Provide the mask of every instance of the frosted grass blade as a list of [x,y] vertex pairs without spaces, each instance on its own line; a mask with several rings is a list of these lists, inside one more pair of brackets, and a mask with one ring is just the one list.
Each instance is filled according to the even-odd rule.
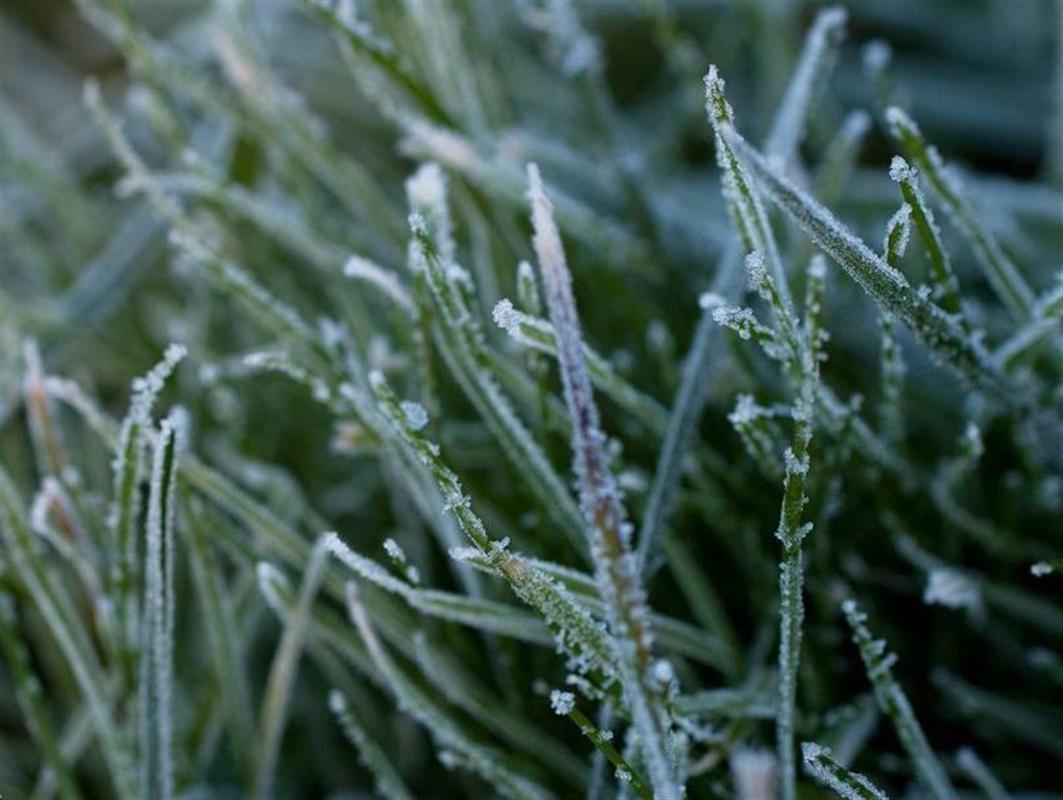
[[846,600],[842,608],[853,633],[853,641],[858,647],[881,710],[890,719],[923,787],[939,800],[949,800],[958,796],[937,757],[932,750],[909,702],[907,697],[892,675],[892,666],[896,661],[896,656],[886,650],[885,640],[875,640],[866,626],[866,615],[859,610],[853,600]]
[[732,130],[728,135],[733,150],[770,197],[808,234],[819,247],[837,263],[874,299],[904,322],[939,358],[973,383],[990,391],[1010,405],[1017,402],[1008,382],[993,366],[981,344],[964,333],[957,323],[913,289],[901,274],[889,266],[827,210],[777,172],[748,143]]
[[[308,560],[295,609],[288,620],[272,661],[259,717],[260,731],[255,754],[255,766],[252,790],[253,797],[268,798],[273,796],[274,773],[292,691],[302,651],[308,616],[323,576],[331,543],[337,536],[333,533],[324,533],[316,542]],[[260,584],[273,568],[270,564],[260,564],[258,569]]]
[[384,677],[403,710],[411,715],[429,730],[439,745],[454,751],[458,758],[454,763],[471,771],[502,794],[515,800],[546,800],[554,795],[530,779],[507,768],[500,753],[469,738],[432,699],[408,679],[384,648],[378,638],[359,598],[355,584],[349,582],[347,594],[348,611],[377,668]]
[[918,126],[903,110],[895,106],[886,109],[886,119],[890,132],[902,147],[912,162],[922,171],[939,201],[946,209],[959,230],[967,237],[993,288],[1017,318],[1023,320],[1029,317],[1033,301],[1031,290],[991,233],[977,218],[956,178],[950,174],[936,148],[926,142]]
[[80,691],[88,705],[96,736],[100,742],[111,780],[120,796],[133,796],[137,790],[130,757],[109,706],[109,694],[103,671],[96,654],[88,649],[83,637],[74,633],[76,622],[68,618],[59,596],[60,589],[53,584],[51,577],[43,568],[35,551],[35,543],[23,515],[21,502],[6,469],[0,464],[0,533],[5,541],[11,561],[24,587],[38,610],[71,670]]
[[140,721],[140,781],[142,796],[167,800],[174,796],[173,732],[173,678],[175,597],[174,593],[175,509],[179,431],[177,418],[172,416],[163,420],[154,447],[150,482],[146,529],[142,629],[143,633],[139,652],[140,670],[139,687]]
[[639,749],[655,793],[665,797],[679,796],[681,788],[667,743],[668,723],[649,684],[652,638],[647,617],[644,593],[630,546],[630,531],[617,486],[602,449],[604,439],[583,356],[583,345],[567,264],[551,206],[536,165],[529,165],[528,174],[534,234],[533,241],[542,277],[546,303],[557,339],[558,359],[566,401],[572,421],[575,470],[599,590],[614,639],[621,683],[639,740]]
[[888,796],[878,788],[864,775],[848,770],[831,757],[830,751],[813,742],[805,742],[802,746],[802,754],[806,770],[818,780],[829,787],[839,796],[848,800],[888,800]]
[[345,736],[357,750],[361,761],[374,776],[376,790],[387,800],[414,800],[414,796],[406,786],[401,775],[377,742],[371,738],[361,723],[350,710],[345,697],[339,689],[331,689],[329,696],[329,706]]

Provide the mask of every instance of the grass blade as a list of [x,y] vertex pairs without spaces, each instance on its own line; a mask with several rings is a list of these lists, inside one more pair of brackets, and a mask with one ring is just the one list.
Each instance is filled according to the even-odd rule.
[[177,478],[178,423],[175,416],[163,420],[154,448],[150,482],[146,528],[142,636],[139,652],[140,668],[139,696],[140,700],[140,776],[142,796],[167,800],[174,796],[173,775],[173,640],[175,605],[174,584],[175,489]]
[[583,347],[568,269],[549,199],[545,193],[537,167],[529,164],[528,171],[535,248],[543,281],[546,302],[557,339],[558,358],[566,402],[572,420],[575,469],[596,577],[615,644],[621,684],[639,739],[639,748],[655,793],[663,797],[680,796],[681,790],[667,742],[668,724],[649,683],[652,639],[645,607],[644,594],[630,547],[630,527],[620,501],[619,491],[602,449],[603,437],[583,356]]

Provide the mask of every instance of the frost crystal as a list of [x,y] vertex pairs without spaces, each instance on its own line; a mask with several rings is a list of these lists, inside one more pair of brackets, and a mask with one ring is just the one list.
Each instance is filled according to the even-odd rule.
[[887,796],[864,775],[848,770],[832,758],[830,750],[813,742],[803,742],[802,747],[802,755],[807,771],[846,800],[888,800]]
[[423,429],[428,424],[428,415],[426,410],[421,404],[410,401],[402,401],[401,408],[404,414],[406,423],[409,428],[415,431]]
[[166,380],[180,362],[187,354],[187,349],[183,345],[174,343],[169,345],[164,354],[163,360],[156,365],[145,376],[134,379],[132,386],[134,394],[133,408],[146,419],[150,414],[156,397],[161,391]]
[[698,300],[699,306],[702,310],[708,310],[727,305],[727,300],[717,293],[711,292],[705,292],[700,295]]
[[554,713],[560,716],[565,716],[572,712],[575,706],[575,696],[573,693],[559,690],[553,690],[550,694],[550,700],[552,709]]
[[497,326],[510,333],[514,332],[518,325],[519,321],[518,315],[510,299],[502,298],[495,306],[492,312],[492,316],[493,320]]
[[397,565],[404,565],[407,563],[407,558],[405,553],[401,547],[394,539],[389,538],[384,541],[383,546],[386,553]]
[[905,180],[914,181],[917,176],[917,171],[906,162],[905,159],[899,156],[893,156],[889,168],[889,176],[891,180],[898,183]]
[[1041,561],[1031,565],[1030,570],[1031,574],[1037,577],[1042,577],[1050,574],[1054,572],[1054,568],[1053,565],[1046,561]]
[[956,609],[961,608],[976,609],[981,606],[981,595],[977,586],[969,577],[958,571],[946,568],[935,568],[930,571],[927,585],[923,594],[923,601],[928,604],[936,604]]
[[866,44],[862,51],[862,57],[864,68],[871,76],[876,76],[889,65],[892,58],[892,51],[888,43],[881,40],[875,40]]
[[441,167],[435,163],[427,163],[420,166],[416,172],[407,180],[406,191],[411,207],[425,217],[431,224],[432,234],[444,262],[452,263],[456,253],[451,217],[447,205],[447,188],[446,177]]

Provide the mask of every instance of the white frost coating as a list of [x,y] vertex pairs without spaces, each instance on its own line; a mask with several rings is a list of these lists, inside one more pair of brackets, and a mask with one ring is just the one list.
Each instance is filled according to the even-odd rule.
[[256,567],[256,581],[260,592],[273,610],[279,612],[283,608],[280,596],[277,591],[278,587],[288,588],[288,582],[284,575],[272,564],[268,562],[257,562]]
[[955,609],[964,608],[977,611],[981,606],[982,598],[978,587],[971,579],[961,572],[947,568],[935,568],[930,571],[927,584],[923,594],[923,601],[928,604],[936,604]]
[[904,202],[887,223],[887,231],[883,248],[886,262],[891,266],[896,266],[898,260],[905,254],[910,238],[912,208]]
[[778,159],[780,168],[785,168],[802,139],[809,114],[817,95],[821,92],[836,59],[839,46],[844,38],[847,13],[844,8],[836,7],[822,10],[817,16],[806,38],[802,53],[779,109],[776,114],[772,130],[765,145],[765,152],[771,157]]
[[866,624],[867,617],[850,598],[842,603],[842,608],[853,634],[852,640],[858,647],[880,709],[891,721],[903,746],[907,753],[923,786],[938,800],[952,800],[958,795],[925,735],[906,695],[893,676],[892,667],[897,661],[895,654],[888,652],[886,642],[881,639],[874,639]]
[[984,445],[982,440],[980,428],[973,421],[969,421],[966,426],[960,443],[961,453],[968,461],[973,462],[980,458],[984,452]]
[[777,762],[774,754],[769,751],[749,748],[737,748],[731,753],[730,764],[737,800],[759,800],[776,797]]
[[49,517],[54,509],[59,515],[69,512],[69,503],[59,481],[53,476],[49,475],[44,477],[41,489],[36,495],[31,507],[30,520],[31,529],[39,533],[46,531],[49,527]]
[[715,65],[711,65],[704,79],[706,111],[715,133],[717,162],[723,174],[724,196],[735,217],[735,225],[743,235],[744,243],[755,251],[765,255],[784,305],[788,310],[792,305],[785,270],[761,197],[735,154],[730,138],[735,135],[733,111],[724,94],[724,83]]
[[[167,798],[173,797],[173,693],[174,567],[174,536],[177,459],[178,421],[172,416],[163,420],[155,445],[150,480],[144,556],[143,634],[141,645],[140,706],[141,791],[148,796]],[[164,378],[153,370],[146,382],[148,391],[155,393]],[[175,363],[184,353],[168,350],[164,364]]]
[[762,295],[770,280],[767,271],[763,257],[759,251],[755,251],[748,253],[745,259],[745,265],[747,270],[750,288]]
[[386,553],[397,565],[404,566],[407,564],[407,557],[404,551],[398,543],[394,539],[389,537],[384,541],[383,546]]
[[361,761],[372,773],[375,779],[375,789],[386,800],[413,800],[413,795],[404,784],[401,777],[384,752],[366,732],[359,721],[350,713],[343,693],[337,689],[331,689],[328,698],[329,708],[335,717],[344,735],[359,753]]
[[187,355],[187,348],[181,344],[171,343],[164,353],[163,360],[153,367],[146,375],[133,379],[132,388],[134,395],[131,411],[135,410],[145,421],[150,414],[156,398],[161,391],[166,380],[178,365]]
[[892,59],[892,50],[888,43],[882,40],[873,40],[863,47],[861,55],[864,69],[872,77],[881,73],[890,63]]
[[717,293],[713,292],[706,292],[699,295],[698,302],[700,308],[706,311],[727,305],[728,301],[724,297]]
[[896,155],[892,157],[889,168],[889,176],[891,180],[898,183],[904,180],[914,181],[918,175],[917,171],[906,162],[904,158]]
[[737,399],[735,407],[728,417],[729,421],[734,425],[740,425],[753,422],[767,414],[767,410],[757,404],[753,396],[744,392]]
[[559,690],[553,690],[550,694],[550,700],[552,709],[554,713],[560,716],[565,716],[572,712],[575,706],[575,696],[573,693]]
[[809,264],[808,269],[808,274],[810,277],[821,281],[826,279],[827,275],[827,268],[825,259],[820,256],[812,259]]
[[733,329],[741,339],[746,340],[750,339],[752,331],[759,325],[752,310],[748,308],[728,307],[717,307],[712,311],[713,320],[719,325]]
[[519,3],[517,8],[526,24],[546,34],[548,55],[566,77],[572,78],[589,73],[601,72],[602,66],[600,47],[595,38],[587,34],[581,23],[575,7],[571,0],[549,0],[539,5]]
[[496,325],[508,333],[513,334],[519,325],[520,318],[511,301],[507,298],[503,298],[496,303],[492,313],[492,318]]
[[[409,562],[405,552],[395,540],[390,537],[384,541],[383,546],[385,551],[389,557],[411,583],[416,584],[420,583],[420,577],[419,570]],[[335,552],[337,548],[333,542],[332,548],[332,552]]]
[[673,682],[676,678],[675,670],[671,662],[666,659],[659,659],[654,663],[652,673],[653,679],[663,686],[667,686]]
[[832,758],[830,750],[812,742],[803,742],[802,747],[802,756],[807,771],[846,800],[888,800],[888,796],[878,788],[864,775],[848,770]]
[[729,127],[725,136],[733,150],[767,193],[799,227],[803,228],[821,249],[841,266],[864,290],[906,323],[921,340],[943,360],[976,384],[989,389],[1002,401],[1013,402],[1008,381],[993,367],[980,343],[965,334],[956,321],[940,309],[916,296],[911,286],[900,272],[891,267],[829,211],[782,175],[772,170],[761,155]]
[[419,403],[411,401],[403,401],[401,404],[407,426],[413,430],[422,430],[428,423],[428,415],[424,406]]
[[432,234],[443,262],[452,263],[456,254],[452,222],[447,203],[447,189],[446,176],[439,164],[432,162],[421,165],[415,173],[406,181],[406,193],[411,208],[425,216],[431,225]]
[[343,267],[344,276],[364,281],[375,286],[402,308],[407,311],[413,311],[413,302],[408,292],[394,273],[361,256],[351,255]]
[[993,289],[1018,320],[1029,319],[1034,301],[1033,292],[1015,265],[1005,253],[993,234],[978,218],[976,212],[966,197],[961,183],[947,166],[936,148],[926,142],[919,127],[904,111],[895,106],[886,110],[886,119],[892,136],[905,147],[910,157],[917,161],[927,176],[929,185],[954,224],[968,240]]
[[1036,577],[1042,577],[1051,574],[1055,571],[1053,565],[1046,561],[1041,561],[1033,564],[1030,568],[1031,574]]
[[572,421],[574,459],[581,506],[590,542],[599,592],[604,602],[623,691],[640,744],[641,753],[655,793],[662,797],[680,797],[682,792],[667,743],[668,724],[657,694],[649,687],[650,650],[652,642],[644,594],[630,547],[630,529],[604,446],[604,438],[584,358],[580,326],[563,247],[537,165],[529,164],[527,169],[534,235],[533,243],[543,279],[543,287],[556,338],[558,362],[562,378],[565,400]]

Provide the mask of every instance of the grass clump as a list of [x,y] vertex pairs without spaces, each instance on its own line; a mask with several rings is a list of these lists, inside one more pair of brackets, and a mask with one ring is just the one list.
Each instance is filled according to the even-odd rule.
[[608,798],[1044,797],[1055,788],[1063,627],[1058,591],[1063,505],[1062,189],[1045,64],[1058,55],[1056,8],[1032,3],[684,4],[661,0],[473,2],[75,3],[33,12],[14,6],[1,12],[0,223],[0,795],[39,797],[409,797]]

